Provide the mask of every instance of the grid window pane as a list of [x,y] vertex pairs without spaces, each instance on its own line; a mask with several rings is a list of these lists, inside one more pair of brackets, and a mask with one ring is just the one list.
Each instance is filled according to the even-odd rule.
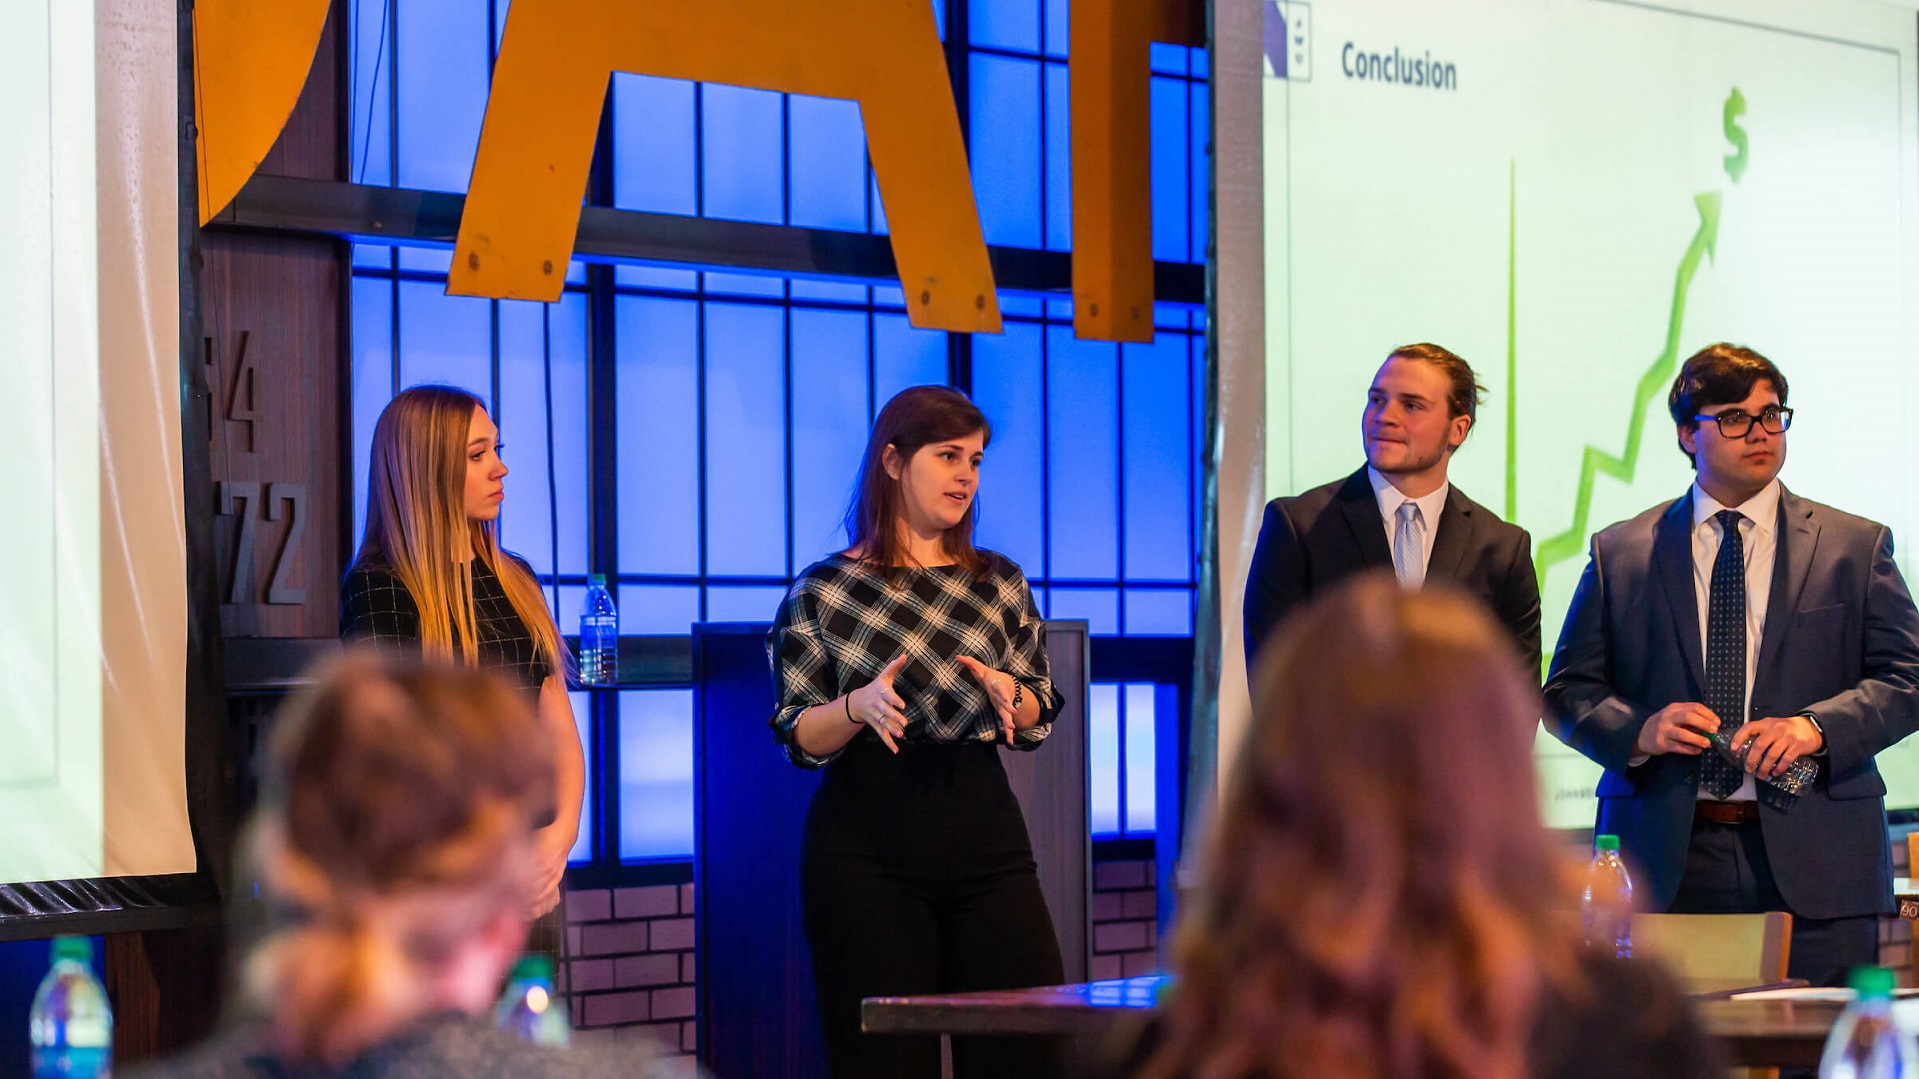
[[732,622],[771,623],[787,591],[784,586],[717,586],[707,589],[707,609],[705,622]]
[[700,589],[696,586],[666,586],[623,583],[619,588],[618,603],[621,633],[632,635],[684,635],[689,633],[692,625],[702,620]]
[[1056,586],[1050,589],[1051,601],[1048,617],[1063,619],[1085,619],[1093,635],[1118,635],[1121,630],[1118,590],[1107,588],[1085,588]]
[[1125,576],[1129,579],[1189,581],[1193,575],[1192,540],[1185,526],[1191,497],[1192,436],[1187,427],[1188,348],[1186,334],[1160,333],[1153,344],[1130,344],[1122,347],[1123,399],[1122,418]]
[[1190,258],[1190,198],[1187,190],[1190,143],[1188,131],[1189,106],[1186,81],[1155,76],[1151,81],[1151,174],[1153,217],[1153,255],[1156,260],[1184,262]]
[[[587,303],[583,293],[568,293],[556,304],[503,301],[499,304],[500,400],[493,416],[501,431],[502,457],[509,467],[508,496],[501,518],[502,544],[529,560],[540,573],[586,574],[587,570],[587,504],[590,494],[586,413]],[[559,545],[557,565],[553,545],[556,525]],[[547,426],[549,392],[552,424]]]
[[1151,683],[1130,683],[1125,685],[1122,711],[1125,788],[1124,825],[1128,835],[1152,835],[1156,826],[1157,687]]
[[379,415],[392,396],[395,373],[393,362],[393,285],[389,280],[357,277],[352,281],[352,415],[353,473],[351,481],[354,498],[353,540],[356,550],[365,528],[368,472],[372,434]]
[[1044,69],[1045,107],[1045,224],[1046,246],[1049,250],[1066,251],[1071,249],[1072,240],[1070,71],[1065,65],[1048,63]]
[[1083,341],[1074,337],[1070,326],[1049,326],[1047,333],[1047,447],[1050,574],[1055,578],[1110,579],[1118,577],[1118,459],[1118,349],[1112,343]]
[[914,329],[903,315],[881,314],[874,316],[874,409],[878,409],[900,391],[916,385],[947,385],[947,336],[943,331]]
[[789,166],[791,177],[791,223],[798,226],[864,231],[867,222],[865,137],[859,106],[851,101],[793,95],[788,98],[789,120]]
[[683,859],[693,854],[693,799],[692,690],[631,690],[618,692],[620,811],[619,857],[624,860]]
[[721,575],[783,576],[786,571],[786,461],[784,371],[785,317],[781,308],[708,303],[705,320],[705,440],[706,572]]
[[868,409],[867,349],[869,316],[862,312],[794,309],[791,317],[792,417],[793,478],[792,507],[793,570],[797,571],[842,548],[848,541],[841,524],[866,440]]
[[612,80],[614,145],[613,154],[614,187],[613,205],[625,209],[690,215],[698,213],[695,89],[690,81],[616,72]]
[[702,570],[699,545],[698,426],[699,308],[691,301],[622,296],[616,301],[618,464],[618,565],[622,573],[697,574]]
[[780,93],[709,83],[700,87],[701,147],[703,211],[706,216],[771,223],[784,221],[782,150],[783,107]]
[[1044,399],[1034,388],[1043,386],[1044,344],[1042,327],[1028,323],[1007,322],[1003,335],[977,335],[973,342],[973,397],[993,429],[993,438],[984,455],[977,501],[977,543],[1011,558],[1031,578],[1045,578],[1044,539],[1046,515]]
[[398,92],[398,184],[403,187],[456,192],[466,190],[475,157],[490,83],[491,35],[485,6],[465,0],[393,0],[397,24],[396,81]]
[[970,59],[971,164],[984,236],[988,244],[1035,248],[1042,247],[1042,218],[1040,102],[1041,63],[986,54],[974,54]]
[[443,282],[402,281],[399,285],[400,305],[400,380],[403,387],[430,383],[461,387],[488,401],[491,395],[492,301],[481,298],[446,295]]
[[1120,778],[1121,757],[1120,736],[1120,686],[1108,683],[1095,683],[1089,688],[1087,737],[1090,768],[1089,785],[1089,823],[1094,837],[1117,837],[1122,827],[1120,800],[1121,789]]
[[971,44],[1027,52],[1038,52],[1040,48],[1040,5],[1038,0],[968,0],[968,39]]
[[389,38],[393,31],[391,0],[352,0],[350,24],[353,30],[351,53],[350,175],[355,182],[385,185],[393,183],[391,152],[391,102],[393,75]]
[[1193,593],[1189,588],[1171,589],[1132,588],[1125,591],[1124,632],[1128,635],[1165,636],[1187,636],[1192,633],[1193,617],[1192,613]]

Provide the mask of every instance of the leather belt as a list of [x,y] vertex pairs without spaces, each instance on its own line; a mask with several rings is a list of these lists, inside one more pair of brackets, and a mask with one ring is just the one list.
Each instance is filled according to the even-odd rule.
[[1722,824],[1740,824],[1756,822],[1759,818],[1758,804],[1754,801],[1718,801],[1701,799],[1695,802],[1695,814],[1696,818]]

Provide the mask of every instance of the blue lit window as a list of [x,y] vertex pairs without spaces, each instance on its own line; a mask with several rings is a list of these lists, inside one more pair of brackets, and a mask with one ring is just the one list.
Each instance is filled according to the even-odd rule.
[[[1186,638],[1193,632],[1205,320],[1178,304],[1156,305],[1154,342],[1121,346],[1075,339],[1069,299],[1002,293],[1005,333],[967,337],[911,328],[899,287],[827,277],[787,277],[753,268],[621,265],[591,280],[575,261],[563,300],[551,305],[445,296],[448,250],[361,244],[352,249],[352,405],[356,537],[364,521],[366,451],[374,417],[396,389],[418,381],[454,382],[487,399],[501,425],[510,472],[502,539],[532,562],[551,591],[563,630],[575,629],[589,565],[589,501],[601,481],[611,488],[599,567],[614,575],[624,634],[682,636],[698,621],[767,621],[793,575],[846,543],[841,520],[873,411],[906,386],[962,379],[996,428],[982,478],[978,542],[1016,560],[1048,617],[1086,619],[1095,635]],[[607,184],[588,199],[622,209],[841,231],[886,231],[857,103],[620,73],[611,83]],[[955,53],[969,163],[989,244],[1067,253],[1072,247],[1068,0],[968,0]],[[506,3],[476,6],[456,0],[350,0],[350,177],[354,182],[460,192],[467,184]],[[617,790],[574,854],[597,861],[685,858],[691,852],[691,691],[681,686],[575,695],[582,732],[608,731],[613,760],[589,765]],[[1195,264],[1206,258],[1209,114],[1204,51],[1154,45],[1150,104],[1154,258]],[[1173,687],[1139,681],[1097,685],[1090,710],[1095,832],[1104,838],[1151,835],[1156,825],[1156,726],[1178,721]],[[593,399],[612,415],[611,459],[592,460]]]

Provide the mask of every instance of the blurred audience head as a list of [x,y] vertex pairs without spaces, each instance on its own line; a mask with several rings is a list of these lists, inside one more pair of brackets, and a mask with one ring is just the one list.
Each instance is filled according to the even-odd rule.
[[1567,857],[1539,822],[1531,752],[1541,707],[1536,689],[1522,678],[1509,639],[1475,601],[1447,590],[1407,591],[1381,573],[1363,577],[1322,597],[1288,621],[1263,651],[1253,679],[1253,719],[1229,778],[1204,860],[1200,892],[1190,900],[1173,951],[1178,988],[1168,1003],[1163,1039],[1147,1061],[1146,1076],[1233,1079],[1244,1076],[1520,1078],[1541,990],[1553,979],[1576,979],[1574,945],[1554,909],[1565,906]]
[[251,1002],[270,1018],[279,1050],[289,1059],[332,1067],[378,1043],[419,1017],[449,1010],[481,1011],[491,1002],[525,938],[524,896],[535,867],[534,830],[552,816],[555,793],[552,743],[521,696],[490,673],[363,653],[347,657],[280,713],[260,801],[247,841],[269,913],[269,929],[245,961],[244,980]]

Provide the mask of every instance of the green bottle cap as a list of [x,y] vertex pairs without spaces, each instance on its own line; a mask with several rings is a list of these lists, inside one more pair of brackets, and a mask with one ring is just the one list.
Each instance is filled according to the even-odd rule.
[[595,585],[604,587],[606,583],[606,574],[593,573],[595,574],[589,574],[589,586]]
[[1617,851],[1620,847],[1619,836],[1610,834],[1601,834],[1594,837],[1594,849],[1601,851]]
[[528,954],[520,957],[513,966],[508,980],[515,981],[542,981],[550,984],[553,980],[554,968],[551,958],[541,954]]
[[1886,967],[1868,965],[1854,968],[1849,976],[1849,986],[1863,999],[1888,999],[1892,997],[1895,985],[1895,977],[1892,971]]
[[68,960],[90,965],[93,957],[93,950],[91,940],[85,937],[61,936],[55,938],[52,943],[52,961],[56,962]]

